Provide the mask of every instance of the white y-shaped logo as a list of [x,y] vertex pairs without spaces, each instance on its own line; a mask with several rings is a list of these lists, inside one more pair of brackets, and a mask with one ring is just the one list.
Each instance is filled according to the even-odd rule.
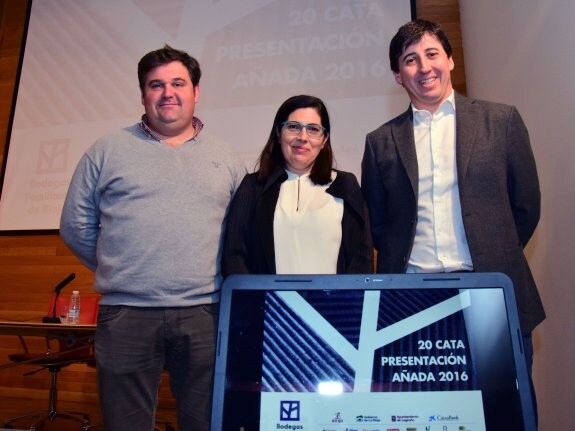
[[359,342],[357,349],[348,341],[303,298],[299,293],[290,291],[276,293],[279,297],[352,367],[355,372],[354,392],[369,392],[371,388],[373,368],[373,352],[378,349],[470,306],[470,300],[469,291],[464,291],[453,297],[419,312],[385,328],[377,330],[377,322],[379,309],[380,295],[378,290],[364,292],[364,297]]

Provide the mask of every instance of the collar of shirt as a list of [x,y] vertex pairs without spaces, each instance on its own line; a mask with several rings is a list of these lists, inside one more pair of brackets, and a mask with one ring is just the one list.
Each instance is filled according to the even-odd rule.
[[412,102],[411,106],[413,114],[414,122],[418,122],[423,120],[423,119],[442,115],[446,115],[451,113],[455,113],[456,106],[455,108],[454,90],[452,90],[451,94],[441,103],[435,113],[433,114],[426,110],[416,108]]
[[[162,143],[162,140],[149,126],[147,117],[144,113],[141,118],[140,125],[141,129],[150,137]],[[200,119],[194,116],[192,120],[192,124],[195,131],[194,135],[187,141],[195,140],[198,135],[203,128],[204,124]]]

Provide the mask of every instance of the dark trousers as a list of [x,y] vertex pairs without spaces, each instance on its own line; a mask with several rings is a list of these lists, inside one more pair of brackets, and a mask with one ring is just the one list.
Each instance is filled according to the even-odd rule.
[[100,397],[105,431],[153,431],[158,394],[163,371],[168,370],[171,391],[176,401],[179,429],[183,431],[209,431],[218,305],[206,305],[178,308],[152,308],[100,305],[95,340],[95,353],[97,365]]

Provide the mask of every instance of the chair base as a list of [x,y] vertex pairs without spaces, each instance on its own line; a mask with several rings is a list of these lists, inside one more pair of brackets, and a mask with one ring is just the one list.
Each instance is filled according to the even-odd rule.
[[27,420],[33,420],[34,422],[27,429],[31,431],[41,431],[45,423],[54,421],[58,419],[71,420],[81,424],[81,431],[87,431],[90,429],[89,416],[85,413],[73,411],[57,412],[45,410],[40,410],[5,420],[3,423],[4,428],[13,429],[13,422],[17,422]]
[[154,427],[154,431],[175,431],[175,428],[172,426],[171,422],[160,419],[156,419],[156,422]]

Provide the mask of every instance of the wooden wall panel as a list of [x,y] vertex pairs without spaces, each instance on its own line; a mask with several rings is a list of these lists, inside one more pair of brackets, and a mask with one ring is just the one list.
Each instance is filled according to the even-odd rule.
[[452,80],[455,90],[464,95],[467,93],[466,86],[464,60],[460,24],[459,7],[458,0],[416,0],[416,12],[418,18],[438,22],[446,33],[449,39],[453,49],[453,57],[455,65],[455,69],[452,73]]
[[[70,252],[56,234],[39,235],[0,235],[0,318],[18,320],[35,319],[45,314],[53,286],[72,272],[77,273],[72,285],[85,295],[93,293],[92,287],[93,275]],[[0,161],[4,154],[5,143],[19,58],[27,5],[27,0],[0,0]],[[33,367],[23,366],[15,368],[0,370],[0,420],[30,410],[46,407],[49,384],[48,372],[43,371],[31,376],[22,376]],[[95,370],[85,365],[74,365],[62,371],[59,380],[59,408],[81,410],[90,413],[96,423],[100,420],[95,374]],[[453,76],[454,86],[460,93],[466,93],[458,4],[457,0],[416,0],[418,17],[439,22],[445,29],[453,44],[456,67]],[[158,416],[175,424],[174,403],[169,391],[166,377],[164,379],[160,395]],[[0,336],[0,364],[6,363],[7,355],[19,347],[15,336]],[[43,347],[36,343],[36,348]]]

